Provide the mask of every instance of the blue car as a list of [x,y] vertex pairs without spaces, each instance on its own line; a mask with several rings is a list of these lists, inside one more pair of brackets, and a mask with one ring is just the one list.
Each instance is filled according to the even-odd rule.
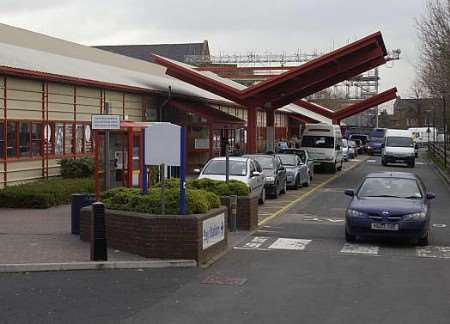
[[347,242],[355,242],[358,236],[378,236],[395,237],[416,240],[419,245],[424,246],[429,244],[430,220],[431,213],[429,201],[435,198],[434,194],[426,191],[425,185],[417,175],[404,172],[376,172],[366,176],[356,191],[352,189],[346,189],[344,194],[353,197],[346,211],[345,236]]

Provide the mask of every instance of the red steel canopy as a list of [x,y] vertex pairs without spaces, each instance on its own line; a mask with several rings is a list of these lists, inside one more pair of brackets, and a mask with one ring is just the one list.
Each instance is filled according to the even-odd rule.
[[369,70],[386,63],[385,57],[387,53],[381,33],[377,32],[345,46],[267,80],[247,88],[239,87],[223,79],[208,73],[203,73],[188,65],[153,54],[155,62],[167,67],[167,74],[228,99],[248,107],[259,107],[267,109],[276,109],[300,99]]

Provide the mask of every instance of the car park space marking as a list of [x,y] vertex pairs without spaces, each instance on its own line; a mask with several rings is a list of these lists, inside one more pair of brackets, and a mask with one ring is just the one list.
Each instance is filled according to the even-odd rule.
[[254,236],[251,241],[246,243],[244,246],[244,248],[256,249],[261,247],[269,238],[270,237],[264,237]]
[[367,163],[375,163],[378,161],[376,160],[367,160]]
[[432,227],[441,228],[446,228],[447,226],[447,224],[432,224]]
[[343,247],[340,251],[340,253],[351,254],[357,254],[374,255],[378,255],[379,247],[377,246],[371,245],[355,244],[345,243]]
[[416,165],[424,165],[427,163],[423,162],[415,162]]
[[435,258],[450,259],[450,247],[440,246],[427,246],[425,247],[417,248],[416,250],[416,254],[418,257]]
[[283,238],[279,238],[267,248],[271,249],[292,250],[304,250],[306,247],[311,241],[312,240],[299,239]]

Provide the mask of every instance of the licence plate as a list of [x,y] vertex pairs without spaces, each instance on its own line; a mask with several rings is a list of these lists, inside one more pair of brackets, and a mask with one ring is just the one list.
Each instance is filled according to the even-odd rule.
[[390,223],[384,224],[376,223],[372,223],[371,225],[371,229],[376,230],[381,230],[394,231],[398,231],[399,229],[399,228],[398,224],[388,224]]

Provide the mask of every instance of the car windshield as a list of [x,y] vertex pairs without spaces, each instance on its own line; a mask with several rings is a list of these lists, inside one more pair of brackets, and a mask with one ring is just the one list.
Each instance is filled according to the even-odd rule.
[[361,186],[358,193],[358,197],[387,197],[402,198],[417,199],[422,198],[422,194],[420,190],[416,180],[412,179],[392,178],[384,178],[382,177],[378,178],[372,177],[374,178],[366,178],[364,182]]
[[263,169],[274,169],[274,162],[272,157],[264,156],[252,156],[252,158],[258,162],[262,168]]
[[299,156],[303,163],[306,163],[306,154],[304,150],[299,150],[301,151],[298,151]]
[[389,136],[391,137],[387,137],[386,144],[387,147],[414,147],[412,138],[408,137],[403,137]]
[[[208,164],[202,174],[209,175],[225,175],[226,169],[226,160],[212,160]],[[247,172],[246,163],[243,161],[237,161],[229,160],[229,174],[233,176],[246,176]]]
[[379,136],[371,136],[370,138],[369,136],[369,141],[373,142],[382,143],[384,141],[384,137],[383,136],[377,137]]
[[305,147],[322,148],[334,148],[334,138],[329,136],[311,136],[307,135],[303,137],[301,146]]
[[294,166],[298,165],[297,164],[297,157],[296,155],[292,155],[288,154],[290,155],[277,155],[279,156],[281,160],[283,165]]
[[367,140],[367,136],[363,135],[353,135],[352,134],[351,139],[355,140],[359,140],[363,143],[365,143]]

